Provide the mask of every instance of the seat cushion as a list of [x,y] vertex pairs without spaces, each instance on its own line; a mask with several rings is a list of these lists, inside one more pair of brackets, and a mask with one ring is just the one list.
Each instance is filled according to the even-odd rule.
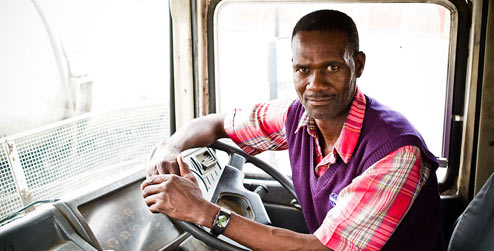
[[448,250],[455,251],[461,251],[468,250],[473,251],[494,250],[494,189],[493,178],[494,174],[492,174],[479,192],[470,203],[460,217],[451,238]]

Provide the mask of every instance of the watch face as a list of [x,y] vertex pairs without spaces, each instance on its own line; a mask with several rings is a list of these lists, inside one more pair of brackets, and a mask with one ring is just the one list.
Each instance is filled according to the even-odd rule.
[[228,217],[224,215],[221,215],[218,217],[217,226],[221,228],[225,228],[227,226],[229,219]]

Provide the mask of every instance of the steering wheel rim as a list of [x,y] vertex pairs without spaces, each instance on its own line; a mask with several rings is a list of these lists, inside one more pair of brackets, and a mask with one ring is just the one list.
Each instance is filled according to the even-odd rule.
[[[237,147],[218,141],[216,141],[208,147],[228,153],[230,158],[234,154],[240,155],[246,159],[246,163],[251,163],[268,174],[276,180],[295,198],[297,198],[291,180],[274,167],[256,157],[249,155]],[[197,225],[187,222],[172,219],[175,223],[181,227],[184,231],[188,232],[196,238],[204,242],[208,245],[222,251],[245,251],[245,250],[218,238]]]

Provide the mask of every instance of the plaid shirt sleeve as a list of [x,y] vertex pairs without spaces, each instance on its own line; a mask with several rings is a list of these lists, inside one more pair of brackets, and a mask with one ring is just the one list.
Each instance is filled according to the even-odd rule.
[[404,146],[391,153],[370,167],[359,176],[354,179],[351,184],[342,190],[337,198],[336,205],[327,214],[322,224],[314,233],[325,246],[333,250],[380,250],[384,245],[410,208],[429,176],[431,170],[420,163],[420,150],[414,146]]
[[285,131],[285,123],[289,108],[295,100],[276,100],[263,103],[257,104],[248,110],[237,109],[227,115],[224,122],[224,127],[229,137],[247,153],[253,155],[260,153],[267,150],[285,150],[288,146]]

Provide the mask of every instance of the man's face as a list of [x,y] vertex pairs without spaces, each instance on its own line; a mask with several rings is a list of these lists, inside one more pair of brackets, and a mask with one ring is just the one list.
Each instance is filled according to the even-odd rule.
[[348,49],[347,36],[345,33],[334,31],[301,31],[294,36],[292,41],[293,63],[293,76],[295,87],[301,102],[307,112],[314,118],[320,120],[329,120],[341,116],[346,116],[356,91],[356,78],[360,77],[364,67],[365,61],[365,55],[361,52],[354,56],[354,53]]

